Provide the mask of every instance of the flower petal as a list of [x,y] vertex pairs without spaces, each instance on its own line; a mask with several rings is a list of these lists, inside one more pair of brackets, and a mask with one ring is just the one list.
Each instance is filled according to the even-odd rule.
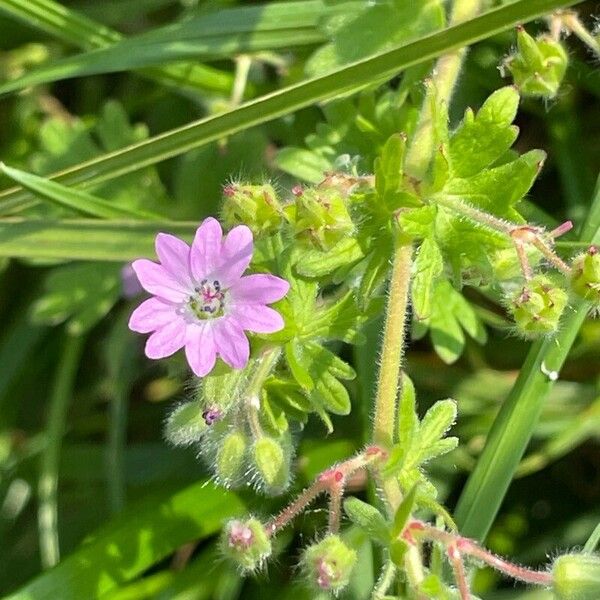
[[185,352],[188,363],[196,376],[203,377],[207,375],[214,367],[216,360],[216,348],[212,324],[207,322],[192,325],[188,328]]
[[268,274],[254,274],[240,278],[230,289],[231,297],[233,303],[267,304],[278,301],[286,295],[290,287],[288,282],[278,277]]
[[159,359],[169,356],[173,354],[184,346],[186,339],[186,324],[182,319],[178,319],[171,322],[159,329],[148,338],[145,348],[146,357],[153,359]]
[[154,297],[143,301],[133,312],[130,317],[128,325],[131,330],[140,333],[148,333],[163,328],[171,322],[175,320],[182,320],[176,313],[176,305],[162,300],[158,298]]
[[249,342],[241,327],[235,320],[231,320],[227,318],[222,318],[215,322],[214,327],[215,344],[219,354],[224,361],[230,366],[235,369],[241,369],[247,365],[249,358]]
[[187,286],[192,287],[190,272],[190,247],[182,240],[172,235],[164,233],[160,233],[156,236],[155,245],[156,252],[162,266],[178,281]]
[[251,231],[246,225],[241,225],[232,229],[227,235],[223,244],[223,251],[217,275],[216,276],[225,287],[229,287],[237,282],[248,267],[253,253],[253,236]]
[[220,224],[216,219],[209,217],[203,221],[201,225],[197,230],[192,245],[190,255],[190,261],[191,273],[196,280],[200,281],[212,274],[219,265],[222,252],[222,230]]
[[190,293],[183,284],[175,279],[169,272],[160,265],[146,259],[140,259],[133,262],[132,266],[143,288],[152,294],[169,301],[176,302],[181,302],[185,300]]
[[243,329],[258,333],[272,333],[283,329],[284,325],[284,321],[281,315],[273,309],[262,305],[247,304],[242,306],[235,307],[229,319],[238,323]]

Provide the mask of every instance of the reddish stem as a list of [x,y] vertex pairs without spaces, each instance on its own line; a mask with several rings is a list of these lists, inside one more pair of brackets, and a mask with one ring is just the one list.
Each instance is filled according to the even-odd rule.
[[461,554],[456,544],[453,543],[448,546],[447,551],[448,557],[453,569],[458,588],[460,594],[461,600],[470,600],[470,592],[469,585],[464,566]]
[[461,555],[467,555],[482,561],[496,570],[513,579],[526,583],[544,586],[548,587],[552,585],[552,576],[549,572],[530,569],[512,563],[496,555],[481,547],[474,541],[450,532],[444,531],[421,521],[414,520],[407,525],[407,529],[415,536],[442,543],[448,550],[450,555],[450,549],[453,545]]
[[286,526],[308,506],[320,493],[327,492],[330,496],[329,519],[329,527],[332,532],[338,531],[341,517],[341,503],[347,479],[357,471],[387,458],[387,453],[378,446],[370,446],[357,455],[322,472],[315,480],[312,485],[305,490],[266,525],[266,530],[270,537]]

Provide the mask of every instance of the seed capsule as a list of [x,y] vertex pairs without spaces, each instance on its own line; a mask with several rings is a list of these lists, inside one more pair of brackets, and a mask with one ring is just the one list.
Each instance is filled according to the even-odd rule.
[[224,554],[237,564],[245,572],[253,571],[261,567],[263,563],[271,554],[272,549],[270,540],[262,523],[253,517],[244,521],[240,520],[233,520],[228,522],[224,529],[221,541],[221,546]]
[[308,547],[305,551],[302,561],[304,570],[311,584],[317,588],[335,593],[339,592],[348,585],[352,572],[357,560],[357,553],[345,544],[339,536],[330,534],[318,543]]
[[559,557],[555,560],[552,571],[554,580],[553,591],[558,600],[598,600],[600,596],[600,557],[592,554],[568,554]]
[[600,306],[600,252],[596,246],[591,246],[588,250],[574,258],[572,265],[572,272],[570,281],[572,290],[579,296]]

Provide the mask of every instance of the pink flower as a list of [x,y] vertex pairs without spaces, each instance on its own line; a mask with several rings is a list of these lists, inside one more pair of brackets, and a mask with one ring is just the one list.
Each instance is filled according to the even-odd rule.
[[153,297],[143,302],[132,314],[129,323],[130,329],[140,333],[152,333],[146,342],[145,353],[151,359],[165,358],[184,347],[188,363],[197,376],[203,377],[213,369],[218,354],[231,368],[242,369],[249,361],[249,342],[243,330],[259,333],[273,333],[285,326],[281,314],[265,305],[283,299],[290,285],[281,278],[268,274],[254,274],[242,276],[249,265],[253,251],[253,237],[249,228],[242,225],[235,227],[224,238],[219,221],[208,217],[197,230],[191,247],[179,238],[163,233],[157,235],[155,245],[160,264],[144,259],[134,261],[132,265],[140,283]]

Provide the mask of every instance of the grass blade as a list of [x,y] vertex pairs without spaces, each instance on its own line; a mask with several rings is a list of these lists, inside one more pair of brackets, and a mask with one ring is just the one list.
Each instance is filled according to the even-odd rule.
[[[200,120],[81,164],[55,175],[56,180],[69,185],[91,185],[108,180],[183,153],[231,134],[285,115],[307,106],[359,89],[365,85],[388,78],[409,67],[424,62],[455,49],[474,43],[513,26],[535,18],[558,8],[574,5],[578,0],[520,0],[487,12],[478,17],[416,41],[354,63],[333,73],[317,77],[282,89],[247,103],[232,111]],[[21,189],[11,189],[0,194],[0,213],[5,214],[16,212],[32,205],[32,195]]]
[[50,221],[52,220],[8,218],[0,220],[0,256],[19,258],[40,258],[66,260],[89,260],[125,262],[140,257],[154,257],[154,238],[159,231],[168,232],[190,241],[198,225],[198,222],[151,222],[129,221],[72,220]]
[[[28,26],[32,26],[51,35],[64,42],[86,50],[94,50],[108,47],[124,39],[120,33],[71,9],[53,0],[1,0],[0,9],[9,15],[17,18]],[[143,70],[139,73],[181,92],[207,90],[230,94],[233,85],[234,77],[228,72],[194,62],[161,66]]]
[[63,438],[66,427],[66,421],[69,404],[72,399],[74,383],[84,343],[84,338],[79,336],[67,336],[63,346],[63,352],[57,366],[56,377],[50,397],[48,421],[46,432],[47,445],[41,456],[41,461],[38,488],[39,505],[38,510],[38,525],[39,529],[41,561],[44,568],[48,568],[57,564],[60,558],[59,541],[57,525],[58,511],[57,502],[58,480],[58,470]]
[[183,544],[193,540],[200,540],[212,535],[220,529],[223,520],[246,511],[241,501],[232,493],[201,481],[174,493],[163,494],[161,498],[151,498],[129,510],[96,534],[79,549],[54,568],[41,575],[4,600],[83,600],[93,600],[99,598],[135,577],[170,554]]
[[[480,540],[486,537],[538,421],[544,402],[555,382],[554,374],[558,374],[590,309],[590,304],[582,300],[574,302],[556,337],[536,342],[531,348],[517,380],[494,422],[487,439],[486,445],[461,495],[455,513],[455,518],[462,534]],[[588,218],[579,239],[587,244],[600,242],[600,182],[599,178]]]
[[160,220],[160,216],[150,212],[127,208],[119,206],[80,190],[75,190],[50,180],[12,168],[0,162],[0,171],[14,181],[43,199],[54,205],[72,210],[84,216],[89,216],[104,219],[133,219]]
[[[127,39],[119,41],[113,33],[104,28],[104,36],[90,33],[90,22],[85,23],[81,29],[97,43],[89,52],[58,60],[0,86],[0,94],[67,78],[135,69],[187,59],[208,60],[227,58],[240,54],[309,45],[327,41],[319,27],[320,18],[327,9],[321,0],[304,0],[299,2],[276,3],[251,7],[234,8],[204,14]],[[23,6],[24,0],[8,0],[9,5]],[[80,17],[74,25],[81,25],[84,17]],[[49,0],[35,0],[46,5]],[[49,10],[44,6],[42,12]]]

